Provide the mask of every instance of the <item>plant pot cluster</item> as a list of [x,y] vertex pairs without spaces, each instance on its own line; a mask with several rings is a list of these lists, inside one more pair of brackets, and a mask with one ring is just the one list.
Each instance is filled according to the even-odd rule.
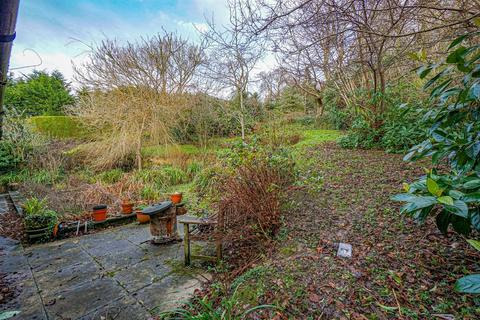
[[[134,209],[134,202],[124,199],[121,204],[121,210],[122,214],[129,215],[135,212],[138,222],[142,224],[150,222],[150,216],[142,213],[143,207],[141,206]],[[106,205],[98,205],[94,207],[93,206],[92,217],[94,221],[98,222],[106,220],[107,216],[107,209],[108,209]],[[172,203],[177,204],[181,203],[182,199],[182,193],[176,192],[170,196]]]
[[[107,216],[107,206],[105,205],[98,205],[94,207],[93,206],[92,217],[93,221],[99,222],[104,221],[106,220]],[[144,224],[142,223],[147,223],[151,220],[150,219],[149,215],[142,214],[142,208],[137,208],[135,211],[138,223]],[[133,213],[133,203],[127,203],[129,204],[122,203],[122,213],[125,214],[129,214]]]

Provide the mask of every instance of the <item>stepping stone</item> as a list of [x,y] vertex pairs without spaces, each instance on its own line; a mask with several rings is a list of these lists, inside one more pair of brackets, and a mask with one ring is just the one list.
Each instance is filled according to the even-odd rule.
[[339,243],[337,254],[338,257],[349,258],[353,257],[352,256],[352,246],[351,244],[343,243]]

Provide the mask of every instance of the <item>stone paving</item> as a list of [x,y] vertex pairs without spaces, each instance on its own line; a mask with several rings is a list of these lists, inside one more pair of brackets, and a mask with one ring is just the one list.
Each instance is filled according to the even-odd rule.
[[8,212],[9,212],[9,208],[7,199],[7,195],[5,194],[0,194],[0,216]]
[[0,237],[0,250],[4,252],[0,259],[0,272],[6,273],[17,285],[17,289],[20,293],[14,301],[0,307],[0,316],[3,311],[17,310],[21,313],[10,319],[126,319],[130,320],[150,318],[158,313],[179,306],[189,298],[196,288],[200,288],[207,276],[184,268],[179,268],[183,263],[183,248],[182,243],[158,246],[146,242],[150,237],[148,226],[128,225],[97,233],[50,243],[23,248],[18,242]]

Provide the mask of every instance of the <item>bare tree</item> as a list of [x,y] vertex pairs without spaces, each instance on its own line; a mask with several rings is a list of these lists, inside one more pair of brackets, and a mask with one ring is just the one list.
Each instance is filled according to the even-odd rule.
[[217,26],[213,18],[207,21],[208,27],[208,31],[202,33],[203,38],[208,46],[209,60],[206,69],[207,71],[205,75],[213,79],[224,88],[233,89],[234,93],[239,99],[239,120],[241,128],[241,133],[242,141],[245,137],[245,118],[246,112],[244,100],[247,88],[251,80],[251,73],[263,55],[264,49],[258,37],[246,30],[242,20],[242,13],[239,11],[241,7],[239,0],[228,0],[228,6],[230,14],[228,25]]
[[178,114],[189,105],[192,96],[191,92],[198,69],[204,60],[203,48],[189,43],[175,34],[166,33],[132,43],[128,42],[123,45],[115,40],[105,40],[91,51],[88,62],[76,68],[76,78],[88,91],[81,98],[72,112],[91,127],[97,130],[92,143],[85,145],[83,150],[88,153],[92,166],[102,169],[115,166],[134,155],[137,168],[142,169],[142,147],[147,144],[172,143],[171,133],[179,118]]
[[451,38],[474,26],[472,21],[480,15],[480,2],[476,0],[435,0],[431,1],[419,0],[299,0],[244,0],[242,4],[243,21],[252,33],[265,35],[270,41],[272,49],[277,53],[282,66],[302,88],[318,96],[324,82],[330,82],[342,90],[341,95],[346,104],[352,103],[350,90],[360,86],[369,89],[378,97],[377,102],[365,107],[372,115],[372,125],[378,125],[376,116],[385,112],[384,94],[388,78],[398,77],[399,70],[395,67],[405,64],[407,54],[423,47],[432,52],[439,52]]
[[117,40],[105,40],[96,46],[91,47],[89,59],[86,63],[75,67],[77,81],[86,87],[98,89],[108,89],[132,86],[148,88],[163,94],[182,94],[188,90],[198,68],[205,60],[203,45],[194,45],[174,33],[165,32],[149,38],[143,38],[137,42],[127,42],[123,44]]
[[263,71],[258,74],[258,77],[260,81],[259,89],[265,104],[268,104],[277,100],[280,95],[282,90],[286,87],[287,83],[287,75],[282,68],[276,68],[269,71]]

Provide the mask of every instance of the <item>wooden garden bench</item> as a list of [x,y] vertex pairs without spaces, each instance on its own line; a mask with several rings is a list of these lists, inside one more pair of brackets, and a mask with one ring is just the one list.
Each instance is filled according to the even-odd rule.
[[[201,235],[221,227],[221,223],[216,215],[211,215],[213,216],[201,218],[189,216],[182,216],[178,217],[178,222],[182,224],[184,229],[184,246],[185,264],[186,266],[190,265],[192,259],[200,259],[219,262],[222,258],[222,240],[220,236],[214,235],[215,239],[214,240],[216,244],[216,256],[194,255],[191,254],[191,240],[204,240],[205,237]],[[190,225],[194,226],[190,231]]]

